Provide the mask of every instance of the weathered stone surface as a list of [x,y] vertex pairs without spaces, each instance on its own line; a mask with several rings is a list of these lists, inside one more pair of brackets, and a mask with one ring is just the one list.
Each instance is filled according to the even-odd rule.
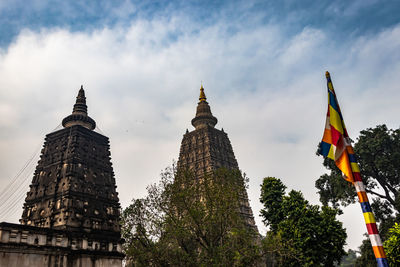
[[75,125],[46,135],[44,147],[25,201],[21,224],[43,227],[74,230],[73,228],[88,230],[92,229],[108,231],[119,233],[119,205],[113,170],[110,160],[109,143],[108,138],[79,125]]
[[101,231],[83,234],[64,230],[59,230],[7,223],[0,223],[0,224],[0,266],[11,266],[20,267],[25,266],[29,267],[56,266],[72,267],[79,266],[92,267],[99,266],[120,267],[123,256],[119,238],[105,238]]

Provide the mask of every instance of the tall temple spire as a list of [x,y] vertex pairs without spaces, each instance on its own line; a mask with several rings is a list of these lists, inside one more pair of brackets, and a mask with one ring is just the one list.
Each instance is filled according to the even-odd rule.
[[[224,168],[234,170],[239,170],[238,164],[234,154],[233,149],[227,134],[224,130],[220,130],[215,128],[218,119],[212,115],[210,107],[206,99],[203,86],[201,84],[200,91],[200,95],[195,118],[192,119],[192,124],[196,129],[190,132],[187,130],[183,136],[177,166],[178,170],[187,170],[191,171],[196,175],[196,179],[201,179],[208,173],[215,171],[220,168]],[[247,192],[245,186],[239,193],[241,198],[240,203],[240,213],[246,224],[257,233],[257,228],[251,208],[249,204]]]
[[201,84],[199,102],[197,108],[195,118],[193,118],[191,122],[193,126],[197,129],[204,128],[202,127],[210,126],[214,128],[218,121],[217,118],[212,115],[210,107],[206,99],[203,86]]
[[74,105],[72,114],[63,119],[62,124],[65,128],[70,127],[76,125],[80,125],[91,130],[95,129],[96,125],[95,121],[91,118],[88,115],[86,101],[85,93],[82,84],[81,87],[76,98],[76,102]]

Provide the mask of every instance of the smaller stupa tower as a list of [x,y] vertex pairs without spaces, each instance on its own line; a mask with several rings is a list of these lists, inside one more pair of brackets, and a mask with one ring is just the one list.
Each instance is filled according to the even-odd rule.
[[71,231],[96,231],[119,238],[120,234],[119,217],[119,211],[120,207],[110,155],[109,139],[94,131],[96,124],[94,120],[88,116],[85,93],[81,86],[74,106],[72,114],[63,119],[62,124],[65,128],[51,133],[46,136],[40,159],[36,168],[33,179],[26,197],[22,216],[20,223],[25,225],[56,229],[63,229]]
[[20,224],[0,222],[0,266],[61,267],[105,266],[110,267],[121,267],[124,256],[122,252],[122,242],[119,223],[120,207],[110,155],[109,139],[94,131],[96,124],[94,120],[88,116],[85,93],[81,86],[74,106],[72,114],[63,119],[62,124],[64,128],[46,135],[40,158],[33,176],[32,183],[25,199]]

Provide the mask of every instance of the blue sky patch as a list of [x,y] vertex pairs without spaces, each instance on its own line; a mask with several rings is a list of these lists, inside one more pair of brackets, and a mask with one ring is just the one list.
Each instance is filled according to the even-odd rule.
[[[325,30],[334,41],[377,32],[399,23],[398,9],[400,11],[400,1],[359,0],[350,2],[345,0],[333,1],[324,0],[320,1],[305,0],[301,1],[290,0],[282,1],[159,1],[108,0],[92,1],[33,0],[28,4],[21,0],[15,1],[3,0],[0,6],[0,45],[5,48],[13,41],[22,29],[29,29],[35,31],[45,28],[65,28],[71,31],[90,31],[118,25],[128,25],[138,19],[150,20],[161,17],[168,18],[175,16],[185,16],[193,22],[197,22],[200,25],[211,25],[217,21],[222,20],[228,24],[232,22],[239,23],[245,27],[261,26],[270,23],[279,25],[291,35],[300,32],[307,27]],[[233,34],[236,28],[231,28]]]

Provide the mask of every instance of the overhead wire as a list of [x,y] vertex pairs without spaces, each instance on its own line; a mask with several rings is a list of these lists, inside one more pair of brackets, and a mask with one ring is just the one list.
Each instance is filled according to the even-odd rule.
[[[22,200],[23,200],[26,193],[25,191],[21,191],[19,195],[17,196],[13,202],[9,203],[8,208],[7,210],[3,210],[0,214],[0,218],[7,218],[11,216],[17,212],[18,204],[22,204]],[[22,214],[22,209],[21,212]],[[22,205],[21,206],[22,208]]]
[[34,154],[17,174],[10,183],[6,186],[5,187],[0,194],[0,207],[2,206],[13,193],[15,190],[15,188],[19,188],[24,181],[26,179],[20,179],[24,177],[22,174],[26,171],[29,166],[30,168],[32,164],[37,156],[37,155],[40,150],[40,147],[38,151],[38,149],[36,149]]
[[[36,148],[34,153],[18,172],[5,187],[1,190],[0,195],[0,221],[10,216],[16,212],[17,205],[22,202],[26,194],[30,179],[33,175],[35,168],[35,159],[37,159],[42,147],[42,141]],[[59,129],[61,124],[59,124],[51,133]]]
[[24,195],[26,194],[30,179],[32,175],[35,168],[34,160],[38,155],[38,150],[34,155],[24,167],[22,171],[20,171],[18,177],[10,187],[10,185],[6,186],[5,191],[0,197],[0,219],[4,219],[8,216],[12,214],[13,208],[24,199]]

